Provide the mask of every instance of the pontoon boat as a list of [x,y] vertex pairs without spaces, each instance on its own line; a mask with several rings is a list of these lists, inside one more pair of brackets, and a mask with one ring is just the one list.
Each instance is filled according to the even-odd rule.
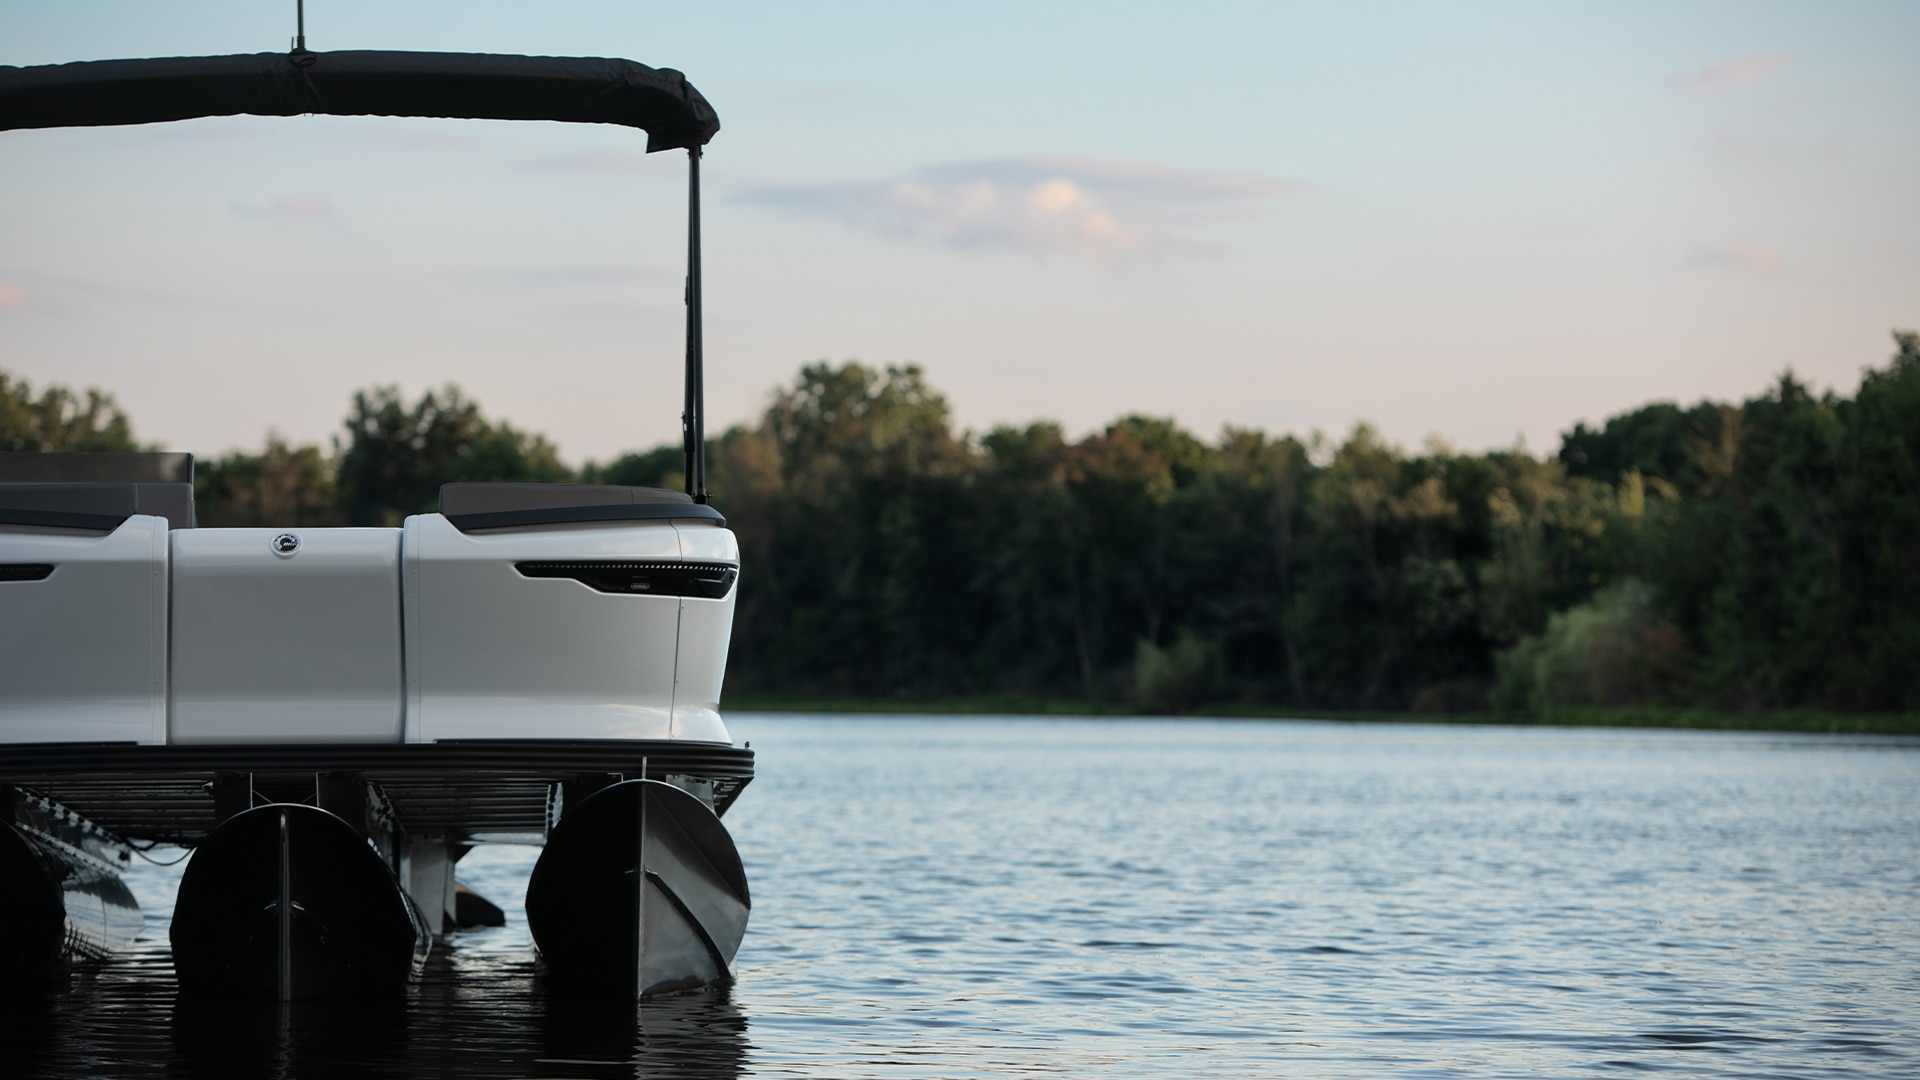
[[0,67],[0,130],[151,123],[220,115],[383,115],[611,123],[645,130],[648,151],[686,149],[690,163],[684,435],[686,491],[591,485],[447,484],[436,512],[409,516],[399,528],[196,528],[188,454],[0,454],[0,925],[0,982],[37,985],[75,958],[104,955],[138,933],[141,916],[119,874],[141,848],[160,843],[192,847],[170,930],[178,978],[187,992],[299,996],[399,992],[414,978],[433,939],[488,908],[455,885],[456,863],[475,843],[544,843],[525,904],[531,932],[556,985],[638,996],[726,981],[747,922],[749,891],[734,844],[719,820],[753,776],[752,751],[733,746],[718,708],[739,575],[738,544],[705,492],[698,173],[701,151],[720,126],[709,104],[679,72],[615,59],[306,50],[303,37],[291,53]]

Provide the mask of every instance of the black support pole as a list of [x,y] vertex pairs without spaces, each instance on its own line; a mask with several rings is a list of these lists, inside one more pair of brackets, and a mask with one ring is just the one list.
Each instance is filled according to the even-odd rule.
[[701,148],[690,148],[688,249],[686,292],[687,317],[685,395],[683,422],[686,491],[696,503],[708,504],[705,473],[703,354],[703,332],[701,282],[700,186],[699,173]]

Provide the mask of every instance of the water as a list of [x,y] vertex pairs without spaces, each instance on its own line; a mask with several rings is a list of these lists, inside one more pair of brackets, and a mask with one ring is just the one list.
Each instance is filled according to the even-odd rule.
[[1920,741],[1717,733],[1234,722],[737,716],[732,726],[758,750],[760,775],[728,818],[754,886],[755,909],[733,990],[633,1006],[551,998],[537,982],[519,902],[535,849],[481,848],[462,863],[463,879],[510,910],[507,927],[460,935],[404,1007],[384,1010],[358,1003],[205,1007],[176,999],[164,941],[176,867],[142,869],[131,881],[148,913],[148,934],[135,954],[78,974],[67,994],[6,1010],[11,1074],[62,1076],[738,1077],[1215,1076],[1920,1076]]

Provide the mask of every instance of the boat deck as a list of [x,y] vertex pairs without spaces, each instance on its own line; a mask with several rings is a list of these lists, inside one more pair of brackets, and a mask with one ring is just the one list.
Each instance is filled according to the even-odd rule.
[[713,810],[722,815],[753,777],[753,750],[721,744],[665,740],[476,740],[413,744],[201,745],[71,744],[16,744],[0,746],[0,785],[22,788],[64,805],[108,832],[130,840],[194,845],[230,814],[220,789],[238,780],[244,802],[319,802],[321,786],[331,778],[352,778],[376,785],[408,833],[480,840],[510,836],[543,836],[551,823],[559,791],[577,782],[589,789],[622,779],[688,780],[710,786]]

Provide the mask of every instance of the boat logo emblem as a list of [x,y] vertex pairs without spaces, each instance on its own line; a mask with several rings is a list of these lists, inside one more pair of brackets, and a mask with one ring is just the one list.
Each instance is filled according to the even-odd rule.
[[301,542],[300,538],[297,534],[289,533],[282,533],[273,537],[270,543],[270,547],[275,554],[283,556],[292,556],[298,549]]

